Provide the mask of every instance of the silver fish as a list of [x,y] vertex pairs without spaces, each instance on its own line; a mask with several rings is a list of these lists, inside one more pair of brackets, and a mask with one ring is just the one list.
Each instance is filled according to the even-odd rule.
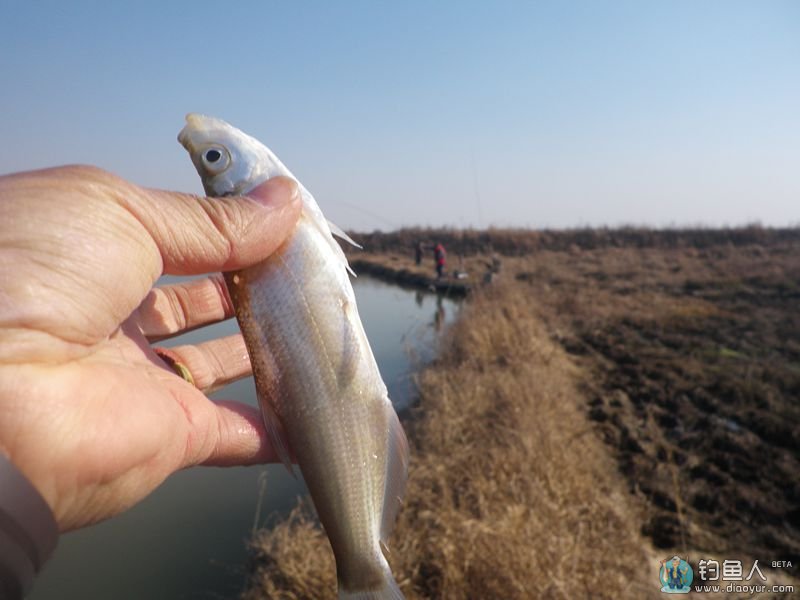
[[[350,267],[332,232],[352,242],[341,230],[327,222],[312,195],[298,182],[304,205],[295,231],[276,253],[260,264],[226,275],[226,280],[252,363],[259,401],[270,440],[291,472],[290,451],[296,457],[335,555],[340,599],[403,599],[381,547],[391,533],[405,488],[408,456],[407,440],[388,395],[357,312],[356,301],[347,271]],[[191,113],[177,139],[188,151],[209,196],[243,195],[269,178],[280,175],[296,178],[267,147],[222,120]]]

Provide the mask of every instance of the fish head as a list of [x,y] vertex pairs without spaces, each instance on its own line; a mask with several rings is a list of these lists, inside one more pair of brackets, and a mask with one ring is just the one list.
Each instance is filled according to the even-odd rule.
[[285,169],[275,155],[262,143],[220,119],[200,114],[193,113],[186,116],[186,124],[178,136],[178,140],[189,153],[192,161],[202,181],[206,194],[217,196],[241,195],[247,193],[259,184],[276,175],[281,175]]

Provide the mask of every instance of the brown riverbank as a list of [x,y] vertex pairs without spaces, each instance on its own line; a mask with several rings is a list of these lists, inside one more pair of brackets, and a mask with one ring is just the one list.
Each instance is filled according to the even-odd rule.
[[419,266],[409,259],[395,254],[375,256],[351,257],[350,262],[351,266],[357,274],[369,275],[398,285],[402,287],[432,291],[451,297],[464,297],[474,288],[477,283],[473,278],[468,276],[462,280],[451,274],[438,279],[435,274],[431,273],[431,269],[424,266]]
[[[407,425],[414,449],[409,494],[392,542],[390,561],[409,598],[647,597],[658,593],[654,560],[676,553],[764,563],[798,557],[799,460],[800,322],[796,308],[800,294],[800,239],[795,230],[757,230],[705,232],[692,244],[692,233],[659,239],[657,233],[640,231],[633,237],[583,235],[551,242],[552,249],[531,250],[532,241],[498,254],[496,242],[503,232],[492,232],[494,242],[486,254],[471,241],[459,247],[454,236],[448,266],[465,272],[476,291],[437,362],[420,376],[420,409]],[[335,575],[328,542],[310,520],[297,515],[289,522],[259,536],[254,547],[253,577],[245,598],[333,597]],[[402,237],[380,241],[385,252],[365,256],[391,273],[416,269]],[[478,285],[494,254],[501,259],[500,272],[490,287]],[[432,273],[433,263],[427,256],[419,274]],[[765,571],[774,583],[790,574]]]

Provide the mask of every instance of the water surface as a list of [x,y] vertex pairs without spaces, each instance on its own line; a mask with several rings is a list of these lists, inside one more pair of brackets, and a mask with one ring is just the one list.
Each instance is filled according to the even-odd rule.
[[[106,522],[62,536],[54,556],[36,582],[29,600],[100,600],[213,599],[234,597],[242,590],[247,541],[254,527],[289,511],[306,491],[302,478],[293,479],[281,465],[226,468],[197,467],[175,474],[141,503],[125,513]],[[384,380],[398,409],[407,406],[413,391],[410,372],[433,356],[436,332],[453,319],[459,307],[455,302],[432,294],[410,291],[363,276],[354,281],[359,311]],[[162,346],[194,343],[232,334],[238,330],[234,319],[180,336]],[[252,377],[231,384],[211,397],[233,399],[257,405]],[[257,509],[261,486],[266,486],[259,515]]]

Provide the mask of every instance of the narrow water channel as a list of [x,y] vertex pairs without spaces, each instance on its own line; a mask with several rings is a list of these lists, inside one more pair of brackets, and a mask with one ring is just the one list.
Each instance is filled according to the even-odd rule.
[[[172,476],[147,499],[124,514],[103,523],[62,536],[54,556],[37,581],[29,600],[150,600],[217,599],[235,597],[242,588],[247,541],[254,527],[289,511],[296,503],[297,497],[306,493],[302,478],[294,480],[281,465],[230,468],[193,468]],[[359,311],[382,374],[398,410],[406,408],[414,392],[410,373],[433,357],[437,333],[457,315],[459,304],[431,293],[410,291],[361,275],[354,282]],[[236,332],[234,319],[173,339],[172,345],[198,342]],[[223,388],[211,397],[233,399],[256,405],[252,377]],[[260,514],[256,514],[261,485],[265,486]]]

